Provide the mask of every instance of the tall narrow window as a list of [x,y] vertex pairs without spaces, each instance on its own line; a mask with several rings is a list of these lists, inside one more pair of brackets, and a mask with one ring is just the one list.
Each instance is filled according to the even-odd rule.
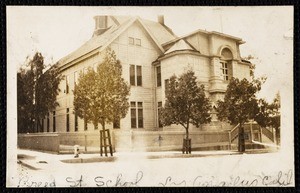
[[56,113],[54,110],[53,112],[53,132],[56,132],[56,118],[55,115],[56,117]]
[[134,45],[134,38],[130,37],[129,37],[128,41],[129,39],[129,44],[132,45]]
[[75,124],[74,130],[77,131],[78,131],[78,116],[75,112],[75,122],[74,126]]
[[140,66],[136,66],[137,68],[137,86],[142,86],[142,67]]
[[70,131],[70,127],[68,126],[70,126],[69,121],[69,108],[67,108],[66,113],[66,131],[69,132]]
[[223,80],[228,81],[229,80],[228,71],[228,63],[224,61],[222,61],[221,63],[222,67],[221,65],[221,70],[223,78]]
[[162,102],[158,102],[158,126],[159,128],[163,127],[163,126],[161,122],[161,114]]
[[69,76],[67,74],[66,79],[66,94],[70,93],[69,92]]
[[47,132],[49,132],[50,128],[50,123],[49,116],[49,112],[47,115]]
[[131,102],[131,128],[137,128],[137,127],[136,120],[137,122],[136,113],[136,103],[135,102]]
[[161,67],[159,66],[157,67],[156,68],[156,73],[157,83],[157,87],[160,87],[161,85]]
[[138,128],[143,128],[144,127],[143,124],[143,103],[142,102],[138,102]]
[[135,66],[134,65],[130,65],[130,84],[134,86],[135,86]]

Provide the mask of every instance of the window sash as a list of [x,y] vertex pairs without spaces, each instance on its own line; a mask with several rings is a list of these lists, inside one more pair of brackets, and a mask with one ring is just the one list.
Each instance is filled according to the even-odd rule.
[[229,80],[228,67],[228,63],[223,61],[221,62],[220,62],[222,66],[221,65],[221,69],[223,80],[228,81]]
[[131,128],[136,128],[137,125],[136,124],[137,119],[136,118],[136,108],[131,108]]
[[135,66],[134,65],[130,65],[130,85],[133,85],[134,87],[135,83]]
[[137,70],[137,86],[142,86],[142,67],[140,66],[136,66]]
[[161,85],[161,67],[159,66],[156,68],[157,72],[157,87],[160,87]]
[[158,102],[158,126],[159,128],[163,127],[163,126],[160,120],[161,117],[160,113],[161,115],[162,102]]
[[144,109],[140,108],[138,110],[138,128],[143,128],[143,110]]

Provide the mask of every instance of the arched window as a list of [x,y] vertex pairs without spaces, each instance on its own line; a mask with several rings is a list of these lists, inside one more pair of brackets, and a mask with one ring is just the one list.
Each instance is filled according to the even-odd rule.
[[223,80],[225,81],[229,81],[232,76],[232,63],[233,55],[230,49],[228,48],[223,48],[221,51],[220,65],[221,75]]

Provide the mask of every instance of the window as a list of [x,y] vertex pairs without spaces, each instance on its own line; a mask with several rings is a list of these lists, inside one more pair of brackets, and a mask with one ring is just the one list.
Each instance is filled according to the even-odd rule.
[[130,109],[131,115],[131,128],[142,128],[144,127],[143,122],[143,103],[141,102],[132,102],[130,103],[131,105],[131,111]]
[[46,118],[47,122],[47,132],[49,132],[50,127],[49,129],[50,126],[49,113],[47,115],[47,120]]
[[116,129],[120,129],[120,119],[115,119],[117,120],[114,120],[113,124],[113,128]]
[[138,102],[138,128],[143,128],[143,103],[142,102]]
[[137,68],[137,86],[142,86],[142,67],[140,66],[136,66]]
[[160,87],[161,85],[161,67],[159,66],[157,67],[156,68],[156,73],[157,83],[157,87]]
[[75,122],[74,126],[75,124],[74,130],[77,131],[78,131],[78,116],[75,112]]
[[130,65],[130,84],[134,86],[135,86],[135,66],[134,65]]
[[131,102],[130,105],[131,103],[131,128],[137,128],[136,121],[137,121],[136,116],[136,106],[135,102]]
[[228,81],[229,80],[228,71],[228,63],[224,61],[222,61],[221,63],[222,67],[221,65],[221,70],[223,78],[223,80]]
[[66,79],[66,94],[70,93],[69,92],[69,76],[67,74]]
[[141,39],[136,38],[135,40],[135,44],[138,46],[141,46]]
[[130,45],[134,45],[134,38],[130,37],[129,38],[129,43]]
[[142,86],[142,66],[130,65],[130,85],[135,86]]
[[158,102],[158,108],[157,106],[158,112],[158,126],[159,128],[163,127],[163,126],[160,120],[161,116],[160,113],[161,115],[162,102]]
[[56,114],[55,116],[56,112],[54,110],[53,113],[53,132],[56,132],[56,116],[55,118]]
[[69,125],[70,127],[69,120],[69,108],[67,108],[66,111],[66,131],[69,132],[70,130]]

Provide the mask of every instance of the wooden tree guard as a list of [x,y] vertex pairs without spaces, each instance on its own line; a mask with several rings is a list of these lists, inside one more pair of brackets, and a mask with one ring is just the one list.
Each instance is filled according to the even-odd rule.
[[183,155],[184,153],[189,154],[191,154],[191,139],[183,139],[183,147],[182,151]]
[[[112,157],[113,155],[112,145],[111,142],[110,131],[107,129],[103,130],[100,130],[100,156],[102,156],[103,152],[103,148],[104,150],[105,156],[107,156],[107,147],[109,147],[109,150]],[[107,140],[108,138],[108,142]]]

